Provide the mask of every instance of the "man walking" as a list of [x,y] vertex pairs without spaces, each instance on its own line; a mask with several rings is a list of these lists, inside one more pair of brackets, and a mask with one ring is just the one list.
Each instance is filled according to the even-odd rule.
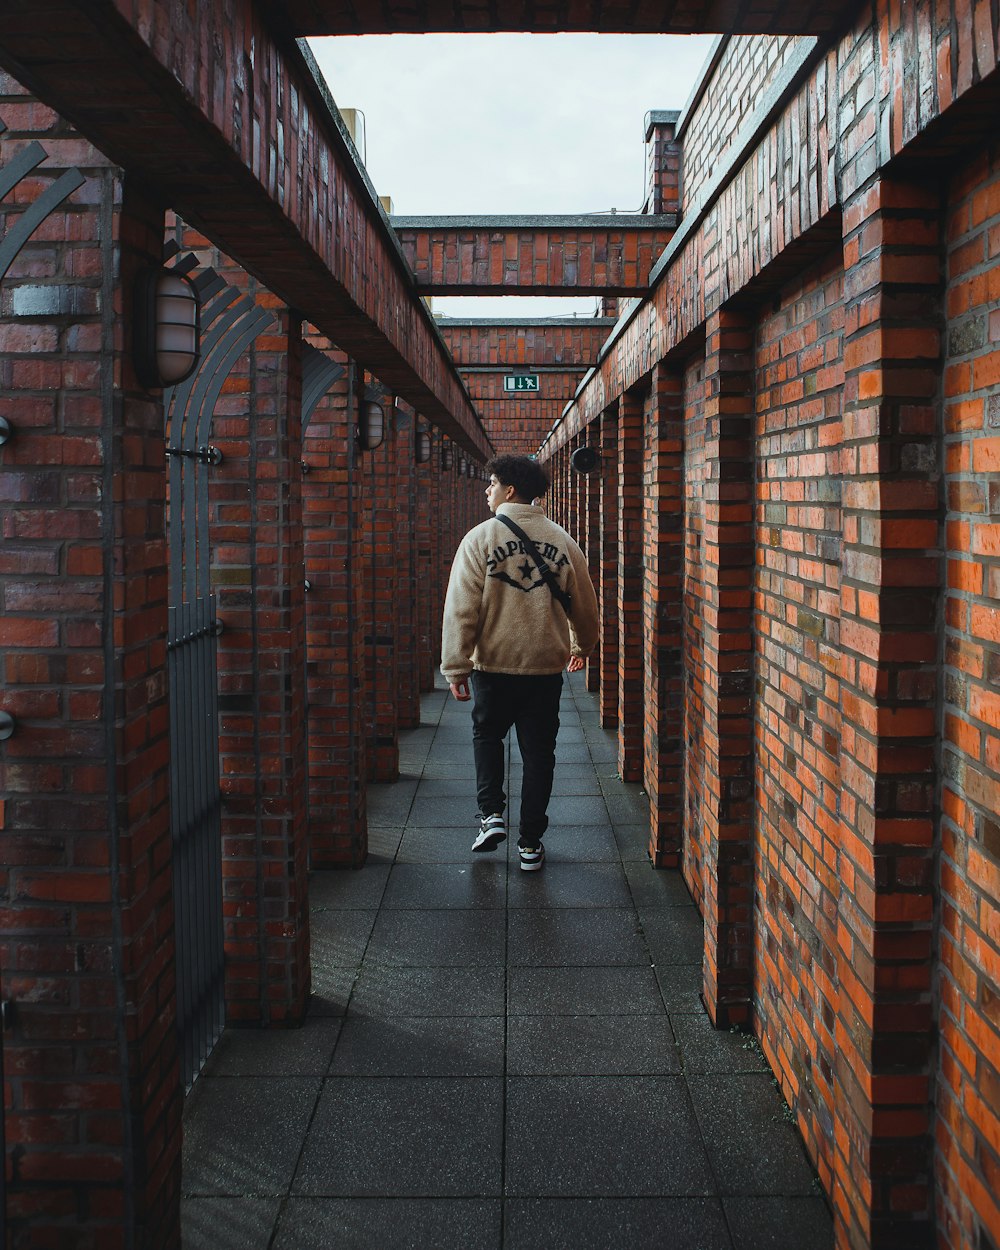
[[441,670],[459,702],[474,697],[472,716],[480,827],[472,851],[490,852],[505,840],[504,739],[513,724],[523,762],[518,848],[522,871],[538,871],[545,860],[542,837],[548,825],[547,808],[552,788],[563,668],[578,672],[599,638],[597,599],[583,552],[571,537],[530,501],[544,495],[550,483],[546,471],[531,457],[504,455],[488,461],[486,499],[493,516],[470,531],[461,542],[452,565],[444,612]]

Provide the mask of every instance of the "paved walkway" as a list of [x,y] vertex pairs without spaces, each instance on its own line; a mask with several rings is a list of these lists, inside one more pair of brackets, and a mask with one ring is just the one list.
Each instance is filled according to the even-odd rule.
[[[546,866],[540,873],[520,872],[513,837],[492,855],[471,856],[475,812],[469,711],[440,689],[424,699],[421,728],[403,735],[400,782],[370,791],[371,858],[361,872],[316,873],[312,883],[314,1004],[301,1031],[226,1032],[185,1108],[184,1250],[499,1250],[828,1250],[832,1224],[795,1130],[759,1050],[745,1036],[712,1030],[698,1000],[701,923],[677,872],[653,872],[646,859],[646,805],[640,789],[617,781],[612,738],[599,727],[594,699],[576,675],[566,681]],[[509,784],[516,796],[520,767],[515,746]]]

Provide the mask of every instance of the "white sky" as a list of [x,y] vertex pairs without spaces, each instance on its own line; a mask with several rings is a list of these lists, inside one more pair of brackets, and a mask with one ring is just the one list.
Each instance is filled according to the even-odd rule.
[[[715,36],[672,36],[495,34],[491,35],[408,35],[324,38],[309,41],[339,107],[361,109],[365,116],[364,158],[377,193],[392,196],[395,213],[402,215],[551,213],[636,212],[645,197],[644,116],[651,109],[683,109]],[[433,310],[452,316],[594,315],[595,297],[582,298],[436,297]]]

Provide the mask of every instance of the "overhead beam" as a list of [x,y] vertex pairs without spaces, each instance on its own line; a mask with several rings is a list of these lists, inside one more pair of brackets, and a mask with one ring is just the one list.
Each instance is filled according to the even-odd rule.
[[7,0],[0,37],[0,63],[41,100],[71,121],[93,144],[177,212],[412,405],[479,458],[490,455],[489,442],[409,272],[307,47],[273,33],[256,5],[207,0],[192,4],[147,0],[140,6],[113,0]]
[[298,35],[312,35],[506,31],[694,34],[724,32],[741,34],[764,33],[820,34],[832,31],[857,5],[835,0],[822,4],[806,4],[799,0],[707,0],[696,4],[688,0],[660,0],[654,3],[622,3],[618,0],[561,0],[539,5],[535,0],[498,0],[488,5],[479,0],[382,0],[378,4],[363,0],[275,0]]
[[561,366],[584,369],[595,365],[602,347],[614,328],[615,319],[610,317],[592,318],[559,317],[517,321],[480,319],[439,318],[437,322],[440,333],[459,369],[468,366],[495,366],[502,369],[511,366]]
[[391,222],[422,294],[433,295],[644,295],[654,263],[672,239],[677,223],[676,213],[654,215],[630,214],[390,217]]

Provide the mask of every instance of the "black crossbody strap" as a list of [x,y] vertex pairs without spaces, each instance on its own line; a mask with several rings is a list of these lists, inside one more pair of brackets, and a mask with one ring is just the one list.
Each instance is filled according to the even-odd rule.
[[550,590],[553,596],[560,604],[568,616],[571,608],[571,597],[561,588],[533,542],[523,530],[507,515],[497,512],[495,516],[512,530],[519,538],[524,546],[525,552],[533,558],[544,581]]

